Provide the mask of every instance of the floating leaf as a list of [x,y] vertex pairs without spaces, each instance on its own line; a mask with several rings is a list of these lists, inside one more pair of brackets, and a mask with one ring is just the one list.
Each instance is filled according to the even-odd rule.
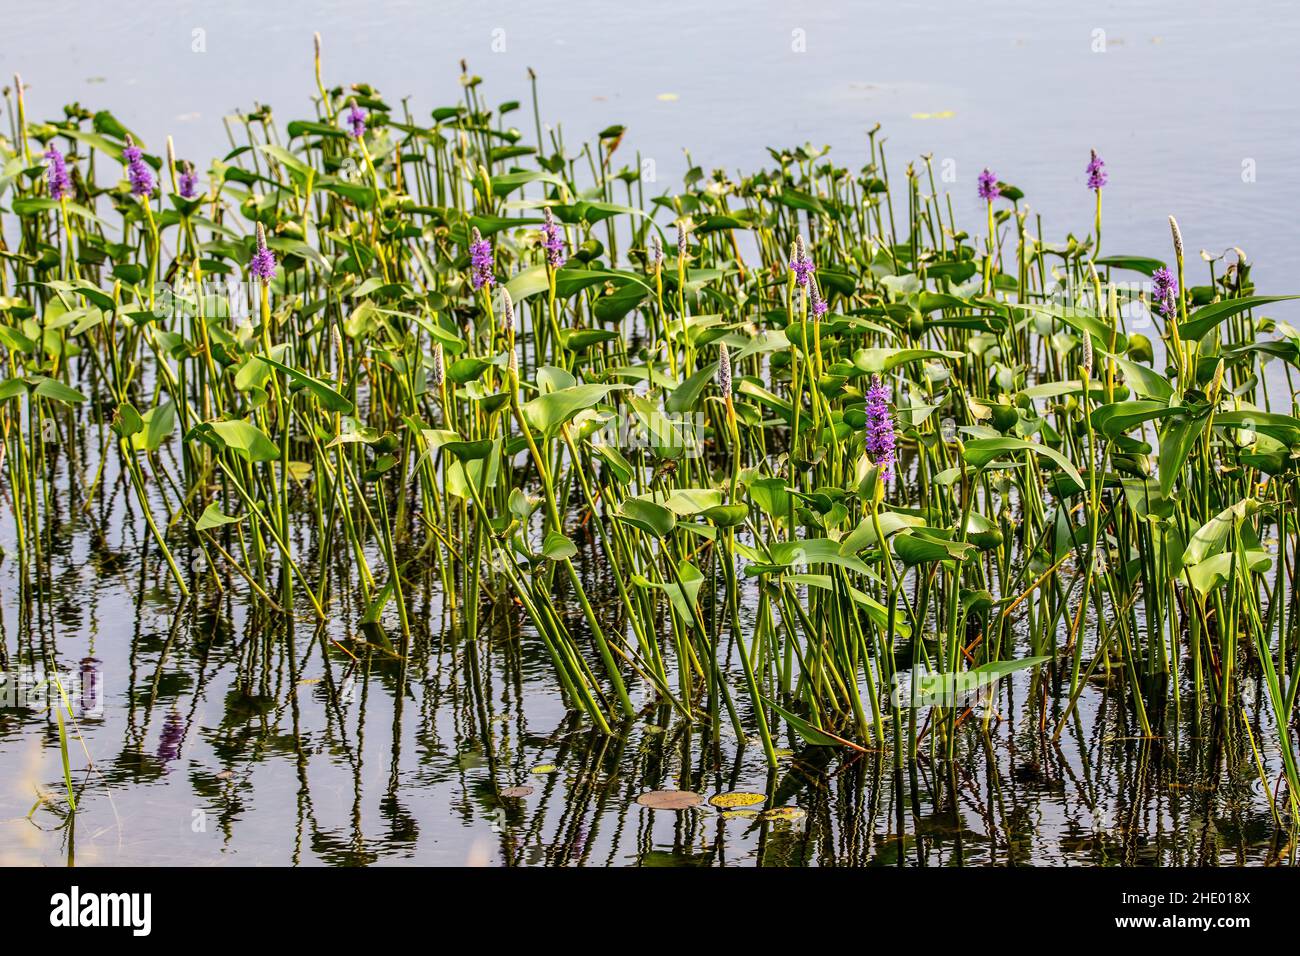
[[724,809],[734,809],[750,807],[763,803],[766,799],[766,795],[761,793],[738,791],[719,793],[710,798],[709,803],[716,807]]
[[637,804],[650,809],[679,811],[689,809],[700,805],[703,801],[703,797],[699,794],[691,791],[675,790],[659,790],[643,793],[636,798]]

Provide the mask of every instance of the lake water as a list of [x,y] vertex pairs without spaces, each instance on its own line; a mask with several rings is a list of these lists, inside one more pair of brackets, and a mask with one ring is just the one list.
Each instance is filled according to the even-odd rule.
[[926,153],[952,162],[958,216],[975,206],[975,176],[984,165],[1023,189],[1051,239],[1088,229],[1093,208],[1082,170],[1093,147],[1107,160],[1106,245],[1108,252],[1168,256],[1167,215],[1177,215],[1190,252],[1240,246],[1256,263],[1260,286],[1281,292],[1300,266],[1296,211],[1300,201],[1300,105],[1293,93],[1300,81],[1300,12],[1284,0],[1251,3],[1105,2],[1082,5],[984,2],[858,4],[737,2],[628,4],[402,3],[321,3],[309,15],[300,5],[140,1],[124,17],[107,6],[48,2],[26,9],[9,24],[0,56],[2,74],[23,73],[33,116],[56,115],[65,102],[112,110],[153,145],[173,134],[180,155],[205,160],[228,149],[220,117],[260,102],[272,105],[280,122],[311,115],[312,30],[323,33],[326,84],[371,83],[393,102],[409,95],[413,116],[459,100],[459,59],[484,78],[486,102],[523,101],[516,125],[529,130],[527,67],[538,73],[544,120],[563,122],[567,142],[580,143],[615,122],[627,126],[624,161],[637,150],[653,161],[663,189],[675,188],[685,167],[683,148],[703,167],[752,170],[768,159],[765,147],[829,143],[836,161],[855,170],[866,162],[865,130],[879,121],[891,160],[900,164]]
[[[971,748],[943,802],[927,803],[929,765],[896,779],[888,751],[845,760],[783,738],[791,752],[770,776],[758,747],[711,741],[651,707],[618,737],[595,736],[564,713],[549,664],[537,641],[501,626],[475,645],[445,626],[435,582],[416,583],[411,605],[425,609],[407,662],[357,650],[359,608],[344,606],[322,630],[277,631],[235,595],[177,607],[123,488],[92,503],[92,521],[68,508],[49,574],[25,594],[13,559],[0,563],[0,640],[14,660],[53,651],[62,666],[96,675],[97,698],[77,702],[93,770],[73,743],[83,801],[72,828],[36,794],[62,788],[56,726],[31,708],[0,708],[0,864],[264,864],[765,865],[1053,863],[1266,863],[1278,850],[1244,739],[1206,748],[1196,714],[1178,714],[1165,741],[1141,742],[1102,684],[1088,689],[1059,746],[1046,744],[1025,717],[1028,679],[1006,681],[993,704],[1001,716],[984,747]],[[1299,269],[1299,13],[1290,3],[1021,5],[1006,2],[863,5],[667,2],[634,6],[468,3],[323,3],[313,16],[290,4],[142,2],[125,17],[103,8],[49,1],[8,19],[0,70],[23,73],[31,117],[55,116],[66,101],[111,110],[155,147],[168,133],[200,169],[227,149],[221,116],[267,102],[280,122],[311,115],[311,31],[324,34],[326,83],[369,82],[419,116],[458,99],[459,58],[484,77],[487,101],[528,100],[527,66],[539,73],[543,118],[561,118],[571,144],[617,122],[630,128],[623,150],[653,160],[659,190],[674,190],[688,164],[751,170],[768,160],[764,147],[826,142],[841,165],[866,163],[866,129],[880,121],[894,169],[926,152],[949,165],[958,217],[970,222],[976,173],[986,165],[1023,189],[1052,240],[1090,228],[1093,198],[1082,183],[1090,147],[1107,159],[1106,251],[1168,257],[1167,215],[1177,214],[1190,250],[1243,247],[1262,292],[1295,291]],[[638,807],[637,794],[672,787],[702,792],[757,791],[803,815],[780,822],[698,809],[679,814]],[[1268,709],[1255,704],[1251,724],[1268,740]],[[533,788],[517,799],[498,795],[514,785]],[[0,534],[14,536],[6,507]]]

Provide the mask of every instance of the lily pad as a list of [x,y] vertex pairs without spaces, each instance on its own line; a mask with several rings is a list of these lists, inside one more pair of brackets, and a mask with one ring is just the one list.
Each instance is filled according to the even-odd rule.
[[644,793],[636,798],[637,804],[650,809],[680,811],[699,806],[703,801],[703,797],[699,794],[691,791],[673,790],[658,790]]
[[709,803],[715,807],[723,809],[732,810],[750,807],[763,803],[766,799],[766,795],[761,793],[738,791],[719,793],[710,798]]

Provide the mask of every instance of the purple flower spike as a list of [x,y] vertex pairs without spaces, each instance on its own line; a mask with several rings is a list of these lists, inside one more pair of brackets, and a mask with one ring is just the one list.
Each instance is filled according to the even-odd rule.
[[346,120],[350,127],[350,134],[356,139],[360,140],[365,134],[367,129],[366,124],[368,114],[353,102],[346,116]]
[[871,385],[866,392],[866,413],[867,417],[865,447],[874,462],[880,467],[882,479],[887,483],[892,479],[894,464],[895,436],[892,418],[889,408],[890,392],[877,375],[873,376]]
[[1002,194],[998,185],[997,176],[986,167],[978,176],[978,194],[981,199],[991,202]]
[[1095,150],[1091,150],[1091,157],[1086,169],[1088,175],[1087,184],[1088,188],[1097,192],[1108,183],[1108,176],[1105,170],[1105,163]]
[[471,267],[472,271],[471,280],[473,287],[476,291],[486,286],[490,288],[495,283],[493,251],[490,241],[482,238],[477,228],[473,228],[471,233],[470,254]]
[[1152,296],[1155,309],[1167,320],[1173,319],[1176,306],[1176,300],[1179,293],[1178,282],[1172,272],[1166,267],[1161,267],[1152,273]]
[[192,165],[187,162],[184,167],[179,177],[179,187],[182,198],[189,199],[195,198],[197,194],[197,177]]
[[828,305],[821,295],[815,283],[809,283],[809,290],[810,310],[814,319],[820,319],[828,310]]
[[42,156],[46,161],[46,179],[50,197],[59,201],[71,193],[71,184],[64,157],[56,147],[50,145]]
[[133,140],[128,136],[122,155],[128,166],[128,177],[133,195],[137,197],[146,197],[152,195],[154,188],[154,179],[151,171],[143,159],[142,150],[134,144]]
[[276,260],[274,254],[267,248],[263,224],[257,223],[257,249],[249,263],[249,269],[252,276],[268,283],[276,274]]
[[542,229],[544,239],[543,247],[546,251],[548,264],[554,269],[558,268],[564,264],[566,260],[565,244],[562,230],[555,221],[550,207],[544,208],[545,222]]
[[808,286],[814,269],[814,263],[807,254],[802,237],[797,235],[795,241],[793,254],[789,265],[794,274],[796,283],[801,286]]

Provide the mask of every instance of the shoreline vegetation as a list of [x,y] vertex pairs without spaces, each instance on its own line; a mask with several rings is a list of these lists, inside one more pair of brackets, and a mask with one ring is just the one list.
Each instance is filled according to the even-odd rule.
[[[314,115],[284,123],[267,107],[226,119],[231,151],[204,163],[139,139],[114,114],[69,106],[52,121],[35,118],[15,77],[0,152],[0,469],[8,546],[28,602],[69,530],[105,496],[122,496],[147,531],[149,573],[180,607],[240,595],[284,642],[322,627],[341,606],[335,567],[347,565],[367,644],[330,650],[403,661],[430,591],[460,640],[475,643],[505,613],[543,646],[565,706],[598,732],[616,735],[648,697],[713,741],[729,733],[777,767],[782,736],[843,754],[884,753],[900,777],[923,763],[955,794],[957,755],[985,745],[998,714],[989,689],[1018,673],[1041,748],[1059,742],[1086,687],[1101,686],[1133,739],[1161,739],[1190,719],[1197,737],[1247,739],[1245,757],[1270,806],[1280,852],[1293,856],[1300,780],[1295,747],[1300,416],[1279,388],[1300,364],[1300,332],[1268,315],[1287,295],[1258,292],[1244,255],[1189,257],[1172,216],[1170,248],[1151,256],[1101,252],[1106,163],[1081,156],[1079,187],[1095,193],[1095,220],[1057,241],[1018,188],[989,170],[956,185],[984,201],[982,221],[960,224],[927,156],[890,168],[879,126],[865,133],[865,165],[853,170],[813,147],[773,148],[767,168],[744,175],[692,166],[680,185],[647,181],[617,126],[576,147],[543,122],[535,74],[530,101],[487,105],[482,82],[462,64],[461,100],[419,118],[365,84],[328,87],[316,38]],[[53,695],[71,810],[76,718],[68,694]]]

